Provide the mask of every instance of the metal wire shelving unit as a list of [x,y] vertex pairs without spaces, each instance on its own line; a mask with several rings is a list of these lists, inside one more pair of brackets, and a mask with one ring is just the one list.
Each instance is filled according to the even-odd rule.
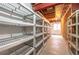
[[67,36],[69,44],[69,46],[71,54],[78,55],[79,53],[79,10],[76,10],[76,11],[72,13],[70,17],[68,18],[67,25],[67,33],[68,35]]
[[[34,11],[24,4],[20,3],[0,3],[0,54],[2,55],[6,54],[4,55],[30,55],[30,54],[34,55],[38,53],[39,51],[43,46],[45,42],[43,41],[47,39],[48,39],[49,35],[50,36],[47,30],[50,26],[49,23],[48,23],[42,19],[45,19],[43,18],[34,12]],[[44,35],[47,34],[47,36]],[[38,39],[39,37],[39,41]]]

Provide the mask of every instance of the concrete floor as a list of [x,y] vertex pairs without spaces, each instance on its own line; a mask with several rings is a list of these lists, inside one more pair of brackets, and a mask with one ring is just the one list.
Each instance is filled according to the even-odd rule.
[[70,54],[68,50],[68,45],[66,40],[60,35],[51,35],[51,36],[50,40],[49,38],[45,46],[42,50],[40,54],[41,55],[69,55]]

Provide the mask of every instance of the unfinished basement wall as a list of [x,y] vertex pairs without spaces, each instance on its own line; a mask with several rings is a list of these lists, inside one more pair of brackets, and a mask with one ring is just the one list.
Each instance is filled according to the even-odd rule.
[[63,4],[55,6],[55,13],[56,11],[55,17],[57,18],[61,18],[63,6]]
[[63,16],[62,14],[61,23],[61,31],[64,38],[67,39],[67,23],[66,23],[68,18],[71,14],[71,5],[70,5],[64,14]]
[[[61,4],[56,6],[55,5],[55,9],[56,15],[55,13],[55,18],[57,18],[57,21],[58,19],[61,24],[61,18],[62,14],[63,4]],[[58,32],[61,34],[62,31]],[[61,29],[62,29],[62,28],[61,27]]]
[[67,39],[67,23],[66,23],[68,18],[71,14],[71,13],[75,12],[74,11],[79,9],[79,4],[70,4],[65,13],[64,12],[64,16],[63,14],[61,20],[61,25],[62,31],[61,29],[63,37],[66,39]]

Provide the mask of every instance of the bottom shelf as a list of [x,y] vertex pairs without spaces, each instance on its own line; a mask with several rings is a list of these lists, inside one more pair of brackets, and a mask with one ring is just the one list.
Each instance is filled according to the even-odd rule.
[[41,53],[46,46],[47,45],[46,41],[43,45],[43,46],[37,53],[37,55],[41,55]]
[[43,46],[43,43],[41,43],[36,49],[36,54],[38,54],[40,50]]
[[20,37],[22,36],[18,37],[14,37],[10,39],[6,39],[3,41],[0,40],[1,44],[0,42],[0,55],[1,53],[1,52],[14,47],[19,45],[25,42],[29,41],[33,39],[33,36],[31,34],[30,36],[26,36]]
[[71,45],[70,49],[72,54],[76,55],[76,51]]
[[39,48],[41,49],[36,53],[36,55],[40,55],[40,54],[42,51],[44,47]]
[[49,38],[49,35],[47,35],[44,39],[44,43],[46,43]]
[[[31,54],[34,50],[34,49],[31,45],[25,44],[28,42],[23,43],[21,44],[8,49],[0,52],[0,55],[26,55],[24,54],[28,55]],[[31,44],[31,43],[30,42],[30,44]]]
[[76,55],[76,49],[75,49],[73,44],[69,41],[69,45],[68,43],[69,47],[69,50],[71,55]]
[[13,52],[13,53],[10,54],[12,55],[27,55],[31,54],[34,50],[33,45],[33,41],[31,40],[29,41],[24,43],[20,45],[21,47]]
[[[34,50],[36,50],[36,54],[39,54],[45,42],[48,40],[49,36],[46,36],[45,38],[39,41],[38,39],[38,42],[34,48],[33,45],[33,39],[30,40],[19,44],[19,45],[11,47],[11,48],[4,50],[3,49],[0,53],[0,55],[33,55]],[[26,38],[26,40],[27,40],[27,39]]]
[[29,46],[23,46],[23,47],[19,49],[12,53],[10,54],[13,55],[25,55],[26,54],[27,55],[33,52],[34,48],[33,48]]

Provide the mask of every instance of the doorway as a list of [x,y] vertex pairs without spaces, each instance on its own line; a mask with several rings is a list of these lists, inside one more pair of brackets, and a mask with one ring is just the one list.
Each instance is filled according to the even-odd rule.
[[52,25],[51,32],[52,30],[51,34],[54,35],[60,35],[61,33],[61,23],[59,22],[53,22]]

